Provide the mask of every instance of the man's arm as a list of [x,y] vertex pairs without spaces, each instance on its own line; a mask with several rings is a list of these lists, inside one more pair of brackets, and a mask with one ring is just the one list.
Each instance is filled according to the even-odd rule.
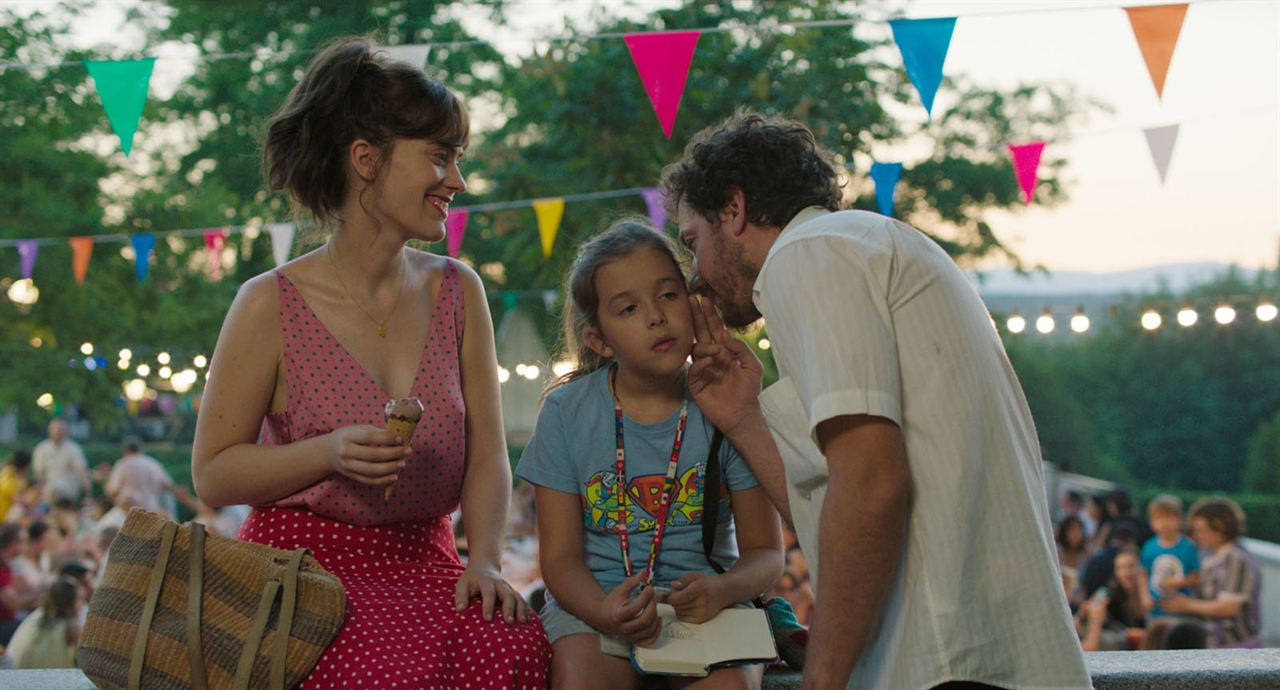
[[911,504],[912,483],[900,427],[886,418],[864,415],[832,417],[817,426],[818,439],[828,463],[829,475],[826,498],[821,512],[817,596],[804,675],[804,688],[843,688],[854,667],[870,641],[900,561]]

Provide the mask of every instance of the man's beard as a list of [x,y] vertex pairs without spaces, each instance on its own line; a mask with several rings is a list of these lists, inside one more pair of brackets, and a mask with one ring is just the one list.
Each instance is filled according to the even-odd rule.
[[[725,325],[729,328],[741,330],[750,326],[762,317],[750,296],[759,270],[750,265],[746,258],[744,250],[741,245],[731,245],[725,241],[722,233],[717,233],[714,238],[717,254],[724,258],[729,295],[715,291],[715,298]],[[740,294],[748,295],[744,302],[736,302],[736,296]]]

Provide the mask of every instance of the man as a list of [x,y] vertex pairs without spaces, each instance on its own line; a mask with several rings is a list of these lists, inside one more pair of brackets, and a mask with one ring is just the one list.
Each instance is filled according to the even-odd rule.
[[162,497],[173,489],[173,480],[158,461],[142,452],[142,443],[137,438],[129,437],[123,441],[123,456],[114,464],[105,486],[105,493],[117,508],[127,513],[127,508],[135,505],[151,512],[168,512],[163,509]]
[[[694,288],[705,297],[690,385],[705,412],[737,447],[768,443],[771,430],[786,470],[757,461],[752,467],[783,514],[794,523],[814,576],[817,596],[804,676],[805,688],[1090,687],[1057,570],[1037,438],[1026,402],[984,305],[949,256],[929,238],[905,224],[865,211],[837,211],[841,195],[836,172],[806,126],[741,112],[721,125],[699,133],[662,178],[670,211],[678,218],[682,242],[695,254]],[[742,328],[765,316],[780,380],[753,400],[761,365],[744,345],[728,337],[711,302],[729,327]]]
[[48,438],[37,445],[33,452],[33,465],[36,481],[42,485],[42,499],[52,505],[58,498],[68,498],[77,501],[83,496],[90,496],[91,490],[86,460],[82,451],[76,442],[68,438],[69,427],[64,419],[53,419],[48,426]]

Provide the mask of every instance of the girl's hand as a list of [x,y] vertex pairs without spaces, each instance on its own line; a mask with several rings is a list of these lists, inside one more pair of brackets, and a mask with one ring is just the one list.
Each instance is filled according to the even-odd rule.
[[372,426],[365,425],[341,427],[327,434],[327,461],[333,471],[368,486],[385,487],[395,482],[409,452],[407,442],[391,432]]
[[1108,613],[1107,608],[1111,599],[1107,596],[1099,597],[1095,596],[1086,602],[1084,606],[1086,618],[1091,624],[1102,625],[1106,620]]
[[656,607],[658,602],[652,587],[644,587],[633,600],[630,595],[636,588],[643,586],[644,576],[643,571],[630,576],[610,592],[604,600],[604,616],[610,630],[603,631],[610,635],[622,638],[633,644],[644,646],[651,644],[657,640],[661,627],[661,621],[657,615]]
[[501,603],[503,620],[509,624],[517,622],[526,623],[530,621],[530,608],[521,595],[512,588],[501,576],[500,572],[491,566],[468,565],[459,579],[455,589],[455,607],[458,612],[465,610],[472,599],[480,598],[482,602],[482,615],[485,621],[492,621],[496,606]]
[[693,352],[693,363],[688,372],[688,382],[690,393],[706,418],[728,435],[741,420],[750,418],[758,408],[757,397],[760,391],[763,374],[763,366],[747,344],[730,336],[718,314],[713,299],[690,296],[693,311],[696,343]]
[[725,601],[719,577],[702,573],[691,573],[671,583],[673,592],[666,597],[666,602],[674,608],[678,619],[683,622],[694,623],[703,623],[712,618],[732,602]]

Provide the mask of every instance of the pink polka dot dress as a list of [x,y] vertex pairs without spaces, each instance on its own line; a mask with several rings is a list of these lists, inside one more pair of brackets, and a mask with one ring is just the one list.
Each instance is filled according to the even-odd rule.
[[[411,440],[412,453],[389,501],[384,501],[383,489],[368,487],[336,474],[270,506],[255,506],[238,537],[284,549],[306,548],[343,583],[347,596],[346,623],[301,687],[319,688],[545,688],[551,649],[538,619],[526,624],[484,621],[479,600],[460,613],[454,607],[455,586],[463,568],[455,547],[449,515],[459,505],[465,465],[465,409],[461,386],[459,357],[465,306],[455,264],[449,261],[438,294],[412,395],[419,397],[427,409]],[[264,418],[261,443],[281,446],[355,424],[383,425],[383,406],[389,397],[326,329],[289,279],[277,270],[288,394],[288,410]]]

